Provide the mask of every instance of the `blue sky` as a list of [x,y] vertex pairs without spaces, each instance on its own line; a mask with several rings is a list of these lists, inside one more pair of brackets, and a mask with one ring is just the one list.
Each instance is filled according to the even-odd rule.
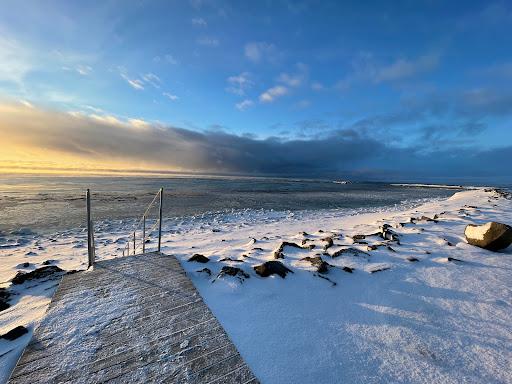
[[[512,83],[512,4],[508,2],[478,2],[406,1],[387,4],[383,2],[293,1],[234,2],[207,0],[177,1],[7,1],[0,16],[0,97],[6,102],[17,102],[57,114],[64,113],[103,119],[101,123],[115,122],[177,128],[208,135],[217,133],[259,141],[320,141],[342,136],[345,146],[354,138],[384,145],[387,150],[407,151],[427,162],[427,156],[441,153],[449,160],[451,154],[488,151],[511,147]],[[341,164],[339,169],[356,172],[376,167],[373,160],[354,168]],[[235,167],[223,166],[213,170],[245,172]],[[178,169],[187,170],[186,164],[180,162]],[[205,168],[196,163],[191,171]],[[392,173],[401,171],[398,163]]]

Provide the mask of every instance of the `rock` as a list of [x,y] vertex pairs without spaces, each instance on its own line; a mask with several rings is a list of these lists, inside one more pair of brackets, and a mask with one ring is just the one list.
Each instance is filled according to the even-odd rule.
[[348,273],[352,273],[354,269],[354,268],[349,267],[345,266],[344,267],[340,268],[344,271]]
[[388,246],[386,247],[389,251],[397,253],[396,252],[396,250],[391,247],[392,246]]
[[32,271],[27,273],[19,271],[11,281],[13,285],[23,284],[25,281],[30,280],[42,278],[49,277],[55,274],[59,274],[65,271],[56,266],[46,266],[44,267],[38,268]]
[[250,275],[246,273],[246,272],[239,268],[230,266],[223,266],[221,270],[217,276],[214,281],[224,276],[225,275],[236,277],[241,281],[242,281],[247,278],[250,278]]
[[227,261],[236,262],[244,262],[244,260],[234,259],[230,258],[232,257],[227,257],[219,260],[219,261],[223,262]]
[[414,257],[410,256],[406,258],[407,261],[412,262],[417,262],[420,260]]
[[306,245],[302,246],[292,242],[283,241],[280,245],[274,252],[274,258],[277,259],[282,259],[284,258],[284,254],[283,252],[285,247],[291,247],[301,249],[306,249],[310,250],[315,248],[315,244]]
[[11,295],[9,291],[5,288],[0,288],[0,311],[2,311],[10,307],[9,300],[9,299]]
[[31,265],[30,264],[29,262],[23,262],[25,263],[21,263],[16,266],[16,268],[27,268]]
[[205,273],[209,276],[211,276],[212,273],[210,269],[208,268],[204,268],[201,270],[199,270],[195,272],[201,273]]
[[378,246],[376,245],[368,245],[367,247],[367,251],[373,251],[378,249]]
[[358,240],[362,240],[366,238],[366,235],[363,235],[357,234],[353,236],[352,235],[352,240],[356,241]]
[[18,326],[5,333],[7,334],[0,335],[0,339],[2,339],[2,338],[7,340],[12,341],[22,336],[28,332],[27,328],[23,326]]
[[294,272],[288,268],[278,261],[268,261],[263,264],[253,267],[256,273],[262,277],[267,277],[276,274],[285,279],[287,273]]
[[42,265],[50,265],[56,262],[56,260],[50,259],[48,260],[47,260],[43,262],[42,261]]
[[332,237],[328,237],[321,239],[321,240],[327,243],[323,246],[324,251],[328,249],[334,245],[333,238]]
[[323,258],[319,257],[321,256],[309,257],[310,256],[303,258],[300,260],[310,262],[311,264],[317,268],[317,272],[320,273],[328,273],[329,268],[331,265],[321,259]]
[[450,262],[456,261],[458,262],[462,262],[464,261],[456,258],[451,257],[447,257],[447,260]]
[[331,286],[336,286],[337,284],[337,283],[325,276],[319,275],[321,274],[314,274],[315,276],[323,279],[328,281],[333,285]]
[[496,222],[489,222],[482,225],[467,225],[464,233],[469,244],[492,251],[496,251],[507,248],[512,242],[512,228],[508,225]]
[[187,260],[190,262],[196,262],[203,263],[207,263],[209,262],[209,258],[201,254],[195,254]]
[[370,256],[369,254],[361,250],[354,248],[350,247],[350,248],[341,249],[335,252],[331,255],[329,255],[333,258],[340,256],[347,253],[356,256]]
[[376,273],[382,271],[388,270],[391,268],[389,267],[378,267],[380,268],[373,269],[369,271],[371,274]]

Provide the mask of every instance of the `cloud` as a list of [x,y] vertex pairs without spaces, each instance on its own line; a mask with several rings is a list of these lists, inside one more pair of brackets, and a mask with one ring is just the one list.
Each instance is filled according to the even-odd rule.
[[175,65],[179,64],[178,60],[172,55],[170,54],[166,54],[163,56],[155,56],[153,59],[154,62],[159,63],[161,62],[166,63],[173,65]]
[[142,76],[142,78],[145,82],[150,84],[154,87],[158,89],[160,88],[161,80],[158,76],[152,73],[147,73]]
[[176,101],[180,98],[179,97],[175,95],[168,92],[163,92],[163,96],[167,97],[168,98],[172,101]]
[[18,83],[18,84],[22,83],[25,77],[33,68],[33,63],[34,63],[31,51],[21,45],[18,41],[0,35],[0,82],[4,81],[7,82]]
[[218,39],[214,37],[210,36],[202,36],[204,37],[200,37],[196,40],[197,44],[210,47],[215,47],[219,46],[220,43]]
[[357,83],[368,83],[378,84],[386,82],[392,82],[411,78],[419,74],[430,72],[439,66],[440,55],[437,53],[432,53],[417,57],[417,59],[399,58],[388,64],[384,64],[377,62],[371,53],[365,52],[361,52],[358,56],[352,63],[353,71],[337,83],[337,88],[342,89],[346,89]]
[[251,75],[247,72],[243,72],[238,75],[228,77],[227,81],[229,86],[225,90],[229,92],[241,96],[245,95],[246,91],[252,87],[254,83],[251,79]]
[[201,18],[192,18],[191,22],[192,24],[192,25],[200,27],[206,27],[207,25],[207,23],[205,19]]
[[282,73],[278,76],[277,81],[285,84],[290,87],[298,87],[303,84],[307,76],[308,68],[305,64],[301,63],[296,63],[297,72],[293,74],[286,73]]
[[250,42],[245,45],[244,49],[244,53],[247,58],[254,63],[267,62],[271,63],[275,62],[280,59],[280,54],[277,49],[275,45],[270,43],[264,42]]
[[132,79],[128,77],[129,76],[124,73],[121,73],[120,76],[133,88],[139,90],[144,90],[144,84],[142,80],[138,79]]
[[278,85],[273,87],[268,89],[268,90],[261,94],[259,98],[261,102],[268,103],[275,101],[275,99],[279,98],[287,94],[289,89],[285,87],[280,85]]
[[254,104],[254,102],[252,100],[246,99],[236,104],[235,106],[238,110],[243,111],[253,106]]
[[315,91],[321,91],[325,90],[325,86],[322,83],[318,82],[313,82],[311,85],[311,89]]
[[91,67],[87,65],[78,65],[75,69],[77,73],[83,76],[85,76],[89,75],[92,71],[92,67]]
[[[274,138],[259,139],[231,134],[218,130],[199,132],[176,127],[149,123],[139,119],[124,120],[114,116],[101,115],[71,114],[27,107],[17,104],[0,104],[0,129],[5,140],[5,151],[0,154],[0,161],[13,160],[12,154],[18,154],[17,161],[23,161],[37,168],[39,163],[51,160],[61,167],[76,167],[77,163],[90,168],[165,170],[199,171],[210,173],[229,173],[342,177],[348,175],[373,179],[395,179],[439,177],[450,178],[502,176],[512,180],[512,170],[509,165],[512,154],[512,146],[487,149],[472,147],[454,151],[451,147],[425,153],[423,146],[413,147],[393,147],[380,138],[376,139],[345,129],[333,131],[317,139],[299,140],[286,140]],[[304,128],[313,129],[321,123],[304,122]]]

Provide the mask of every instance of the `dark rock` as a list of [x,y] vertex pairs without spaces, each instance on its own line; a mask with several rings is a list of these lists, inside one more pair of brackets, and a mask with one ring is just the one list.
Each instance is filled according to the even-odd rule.
[[390,228],[383,228],[382,233],[381,231],[380,235],[384,240],[388,240],[396,242],[399,246],[400,245],[400,241],[398,235],[399,234],[397,234],[389,229]]
[[2,311],[10,307],[9,300],[9,299],[11,295],[9,291],[5,288],[0,288],[0,311]]
[[352,236],[352,240],[356,241],[358,240],[362,240],[366,238],[366,235],[357,234],[357,235]]
[[190,262],[196,262],[203,263],[207,263],[209,262],[209,258],[201,254],[195,254],[187,260]]
[[205,273],[209,276],[211,276],[212,273],[210,269],[208,268],[204,268],[195,272],[201,273]]
[[10,306],[10,305],[7,300],[1,299],[0,297],[0,311],[2,311],[9,308]]
[[229,258],[231,257],[227,257],[225,258],[218,260],[222,262],[228,261],[235,262],[244,262],[243,260],[235,259]]
[[350,248],[341,249],[337,251],[330,255],[331,257],[335,258],[344,254],[351,254],[355,256],[370,256],[369,254],[359,249],[350,247]]
[[388,246],[386,247],[389,251],[397,253],[396,252],[396,250],[391,247],[392,246]]
[[215,228],[211,230],[214,234],[215,233],[221,232],[220,229],[217,229]]
[[410,256],[406,258],[407,261],[412,262],[417,262],[420,260],[414,257]]
[[332,237],[328,237],[321,239],[321,240],[327,243],[323,246],[324,251],[328,249],[334,245],[333,238]]
[[307,257],[300,259],[303,261],[307,261],[317,268],[317,272],[320,273],[328,273],[329,269],[330,266],[331,268],[331,265],[324,261],[322,259],[320,256],[311,257]]
[[48,260],[47,260],[43,262],[42,261],[42,265],[51,265],[56,262],[56,260],[50,259]]
[[320,229],[319,231],[318,229],[318,233],[324,233],[324,231]]
[[52,276],[64,272],[62,269],[56,266],[46,266],[44,267],[38,268],[32,271],[27,273],[19,271],[11,281],[13,285],[23,284],[25,281],[30,280],[38,279]]
[[265,251],[260,247],[256,247],[252,248],[252,250],[257,251]]
[[340,268],[344,271],[348,273],[352,273],[354,269],[354,268],[349,267],[345,266],[344,267]]
[[465,231],[466,240],[467,240],[469,244],[492,251],[496,251],[507,248],[512,242],[512,228],[508,225],[496,222],[489,222],[480,226],[471,224],[466,226]]
[[255,272],[262,277],[267,277],[276,274],[285,279],[287,273],[294,272],[288,268],[278,261],[268,261],[263,264],[254,267]]
[[21,263],[16,266],[18,268],[27,268],[31,265],[30,264],[29,262],[23,262],[25,263]]
[[283,241],[280,245],[274,252],[274,258],[276,259],[280,259],[284,258],[284,248],[287,247],[291,247],[301,249],[306,249],[310,250],[315,248],[315,244],[306,245],[302,246],[292,242]]
[[214,281],[219,278],[223,277],[225,275],[236,277],[241,281],[242,281],[247,278],[250,278],[250,275],[246,273],[246,272],[239,268],[230,266],[224,266],[219,273]]
[[2,338],[7,340],[12,341],[22,336],[28,332],[27,328],[23,326],[17,326],[5,334],[1,335],[0,334],[0,339],[2,339]]
[[376,273],[382,271],[388,270],[391,268],[389,267],[382,267],[380,268],[374,269],[369,271],[371,274]]
[[376,245],[368,245],[367,247],[367,251],[373,251],[378,249],[378,246]]
[[303,231],[303,232],[298,233],[303,236],[310,236],[308,233]]
[[455,261],[459,262],[463,262],[464,261],[456,258],[451,257],[447,257],[447,260],[451,262]]

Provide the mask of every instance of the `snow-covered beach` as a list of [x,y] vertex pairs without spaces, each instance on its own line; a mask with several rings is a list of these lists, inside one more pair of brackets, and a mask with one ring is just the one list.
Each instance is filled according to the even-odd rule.
[[[510,278],[512,247],[500,252],[491,252],[467,244],[464,237],[464,226],[494,221],[512,224],[512,201],[484,188],[454,193],[449,199],[439,199],[414,207],[343,216],[327,210],[308,214],[241,217],[231,221],[211,223],[185,231],[164,230],[163,252],[176,256],[255,374],[264,383],[327,383],[338,382],[361,383],[399,382],[406,383],[481,383],[512,383],[512,282]],[[5,381],[36,326],[43,317],[57,282],[51,279],[11,285],[9,281],[20,270],[29,271],[42,266],[43,261],[67,270],[83,269],[86,262],[86,232],[71,230],[44,237],[21,231],[17,239],[4,243],[0,273],[1,286],[8,289],[10,307],[0,312],[0,335],[21,324],[31,331],[14,341],[0,340],[0,382]],[[121,236],[124,230],[110,223],[101,223],[98,228],[98,254],[100,258],[119,256],[124,244]],[[284,279],[278,276],[260,277],[253,268],[273,259],[280,247],[283,257],[278,260],[291,271]],[[377,236],[368,236],[379,231],[385,224],[389,225],[400,241],[385,241]],[[225,265],[239,268],[244,272],[235,276],[217,275]],[[314,260],[319,255],[325,263],[326,273],[319,273]],[[210,260],[205,264],[187,260],[195,254],[201,254]],[[282,246],[283,242],[294,243],[302,247]]]

